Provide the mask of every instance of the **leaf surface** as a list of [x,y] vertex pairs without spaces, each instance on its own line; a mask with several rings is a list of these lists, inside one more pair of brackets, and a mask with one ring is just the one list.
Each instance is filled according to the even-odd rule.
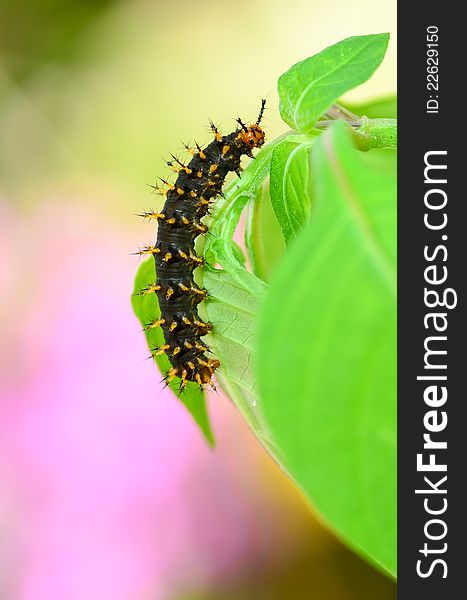
[[264,415],[283,457],[286,469],[334,530],[353,548],[390,573],[396,571],[396,195],[395,156],[357,152],[344,123],[337,123],[315,143],[312,153],[314,196],[311,218],[295,239],[271,284],[261,317],[259,328],[258,374]]
[[302,132],[311,130],[316,122],[341,95],[368,80],[383,60],[389,40],[389,33],[350,37],[329,47],[317,54],[294,65],[279,78],[278,85],[281,118],[293,129]]

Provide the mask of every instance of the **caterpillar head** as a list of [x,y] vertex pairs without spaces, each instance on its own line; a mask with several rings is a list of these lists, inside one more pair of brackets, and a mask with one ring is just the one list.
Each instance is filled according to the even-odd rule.
[[264,130],[260,126],[261,121],[264,113],[266,100],[263,99],[261,105],[260,113],[256,122],[247,127],[239,117],[237,120],[241,128],[239,132],[239,138],[244,145],[250,150],[254,148],[260,148],[264,144],[265,138]]
[[261,147],[264,143],[265,139],[265,133],[259,125],[255,123],[246,128],[241,130],[240,137],[243,143],[250,149],[257,148]]

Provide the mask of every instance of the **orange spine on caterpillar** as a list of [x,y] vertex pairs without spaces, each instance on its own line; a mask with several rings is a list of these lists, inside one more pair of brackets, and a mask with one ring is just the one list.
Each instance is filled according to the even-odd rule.
[[197,305],[207,297],[207,291],[197,286],[193,276],[194,270],[204,264],[204,258],[196,256],[195,243],[197,236],[208,233],[208,226],[200,220],[208,213],[210,206],[221,193],[226,175],[232,171],[240,175],[241,169],[240,161],[243,155],[253,158],[252,150],[264,144],[265,134],[260,125],[265,110],[265,100],[262,100],[260,112],[257,121],[247,127],[238,117],[238,127],[230,134],[223,136],[211,121],[211,128],[215,139],[203,149],[198,145],[193,149],[187,148],[193,157],[186,165],[174,156],[168,163],[177,173],[177,180],[172,185],[163,179],[164,188],[160,191],[167,197],[161,212],[144,212],[141,217],[158,222],[157,238],[154,246],[147,246],[141,250],[141,254],[153,254],[155,262],[156,283],[142,290],[141,294],[156,293],[161,313],[160,317],[147,327],[161,327],[166,341],[155,353],[168,355],[171,366],[164,379],[168,383],[179,377],[181,393],[189,381],[197,382],[201,386],[212,383],[213,375],[221,361],[205,356],[211,349],[200,339],[212,330],[212,324],[203,322],[197,313]]

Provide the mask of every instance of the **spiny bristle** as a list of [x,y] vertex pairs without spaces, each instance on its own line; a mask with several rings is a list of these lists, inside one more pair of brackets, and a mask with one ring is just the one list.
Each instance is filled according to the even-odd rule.
[[197,265],[199,266],[203,266],[205,264],[205,260],[204,257],[199,257],[193,253],[192,254],[191,252],[189,257],[191,261],[192,262]]
[[153,211],[145,211],[136,215],[137,216],[142,218],[145,220],[160,220],[165,218],[165,214]]
[[208,227],[204,224],[195,222],[194,224],[193,222],[193,227],[198,231],[199,231],[201,235],[206,234],[208,231]]
[[212,133],[214,133],[216,139],[220,139],[221,137],[219,131],[218,125],[216,125],[211,119],[209,122]]
[[154,192],[164,196],[167,194],[167,190],[164,189],[157,185],[151,184],[147,184],[152,190]]
[[167,350],[170,349],[170,345],[168,344],[164,344],[158,348],[154,353],[154,356],[160,356],[166,353]]
[[[170,156],[171,156],[173,161],[179,165],[182,169],[186,168],[186,165],[179,160],[178,157],[177,157],[171,153],[170,152]],[[173,162],[171,161],[170,161],[171,163]]]
[[196,141],[195,144],[200,158],[201,160],[205,160],[206,159],[206,155],[202,149]]
[[136,296],[145,296],[156,292],[160,290],[162,286],[155,284],[149,284],[144,288],[143,288],[134,294]]
[[203,296],[204,300],[206,297],[207,299],[208,293],[206,289],[203,289],[192,286],[190,289],[191,292],[195,294]]
[[164,378],[167,382],[167,384],[170,384],[177,376],[178,372],[178,368],[171,368],[167,373],[166,378]]
[[160,181],[162,181],[163,184],[166,185],[169,190],[171,190],[175,189],[175,186],[166,180],[162,178],[159,177]]
[[188,144],[184,142],[180,142],[183,144],[182,145],[187,152],[193,156],[194,156],[196,152],[194,148],[193,148]]
[[143,331],[146,331],[157,328],[166,323],[164,318],[160,318],[158,319],[148,323],[143,327]]
[[138,251],[131,254],[134,255],[140,255],[138,256],[147,255],[152,255],[160,253],[160,249],[152,245],[147,245],[149,246],[145,246]]

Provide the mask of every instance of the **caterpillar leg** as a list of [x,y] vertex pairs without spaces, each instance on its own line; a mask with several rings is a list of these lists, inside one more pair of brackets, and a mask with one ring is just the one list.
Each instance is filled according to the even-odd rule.
[[164,388],[168,386],[177,376],[178,372],[178,368],[171,368],[166,374],[166,376],[161,381],[165,383]]

